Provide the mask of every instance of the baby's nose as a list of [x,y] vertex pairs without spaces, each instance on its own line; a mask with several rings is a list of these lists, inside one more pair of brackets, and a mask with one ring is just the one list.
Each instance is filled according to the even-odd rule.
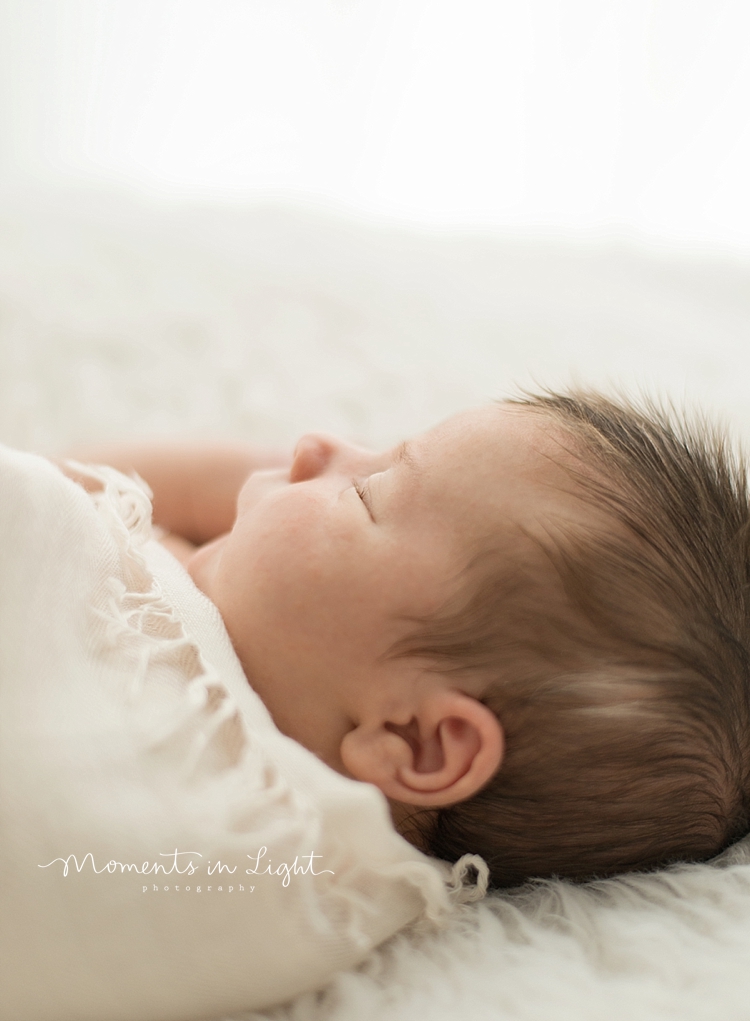
[[295,448],[290,474],[291,483],[306,481],[316,477],[327,471],[343,473],[376,470],[374,466],[377,456],[374,452],[329,435],[324,434],[310,433],[301,438]]
[[334,456],[336,449],[336,440],[323,435],[310,433],[304,436],[299,440],[295,448],[290,473],[290,481],[293,483],[306,481],[317,476],[324,471]]

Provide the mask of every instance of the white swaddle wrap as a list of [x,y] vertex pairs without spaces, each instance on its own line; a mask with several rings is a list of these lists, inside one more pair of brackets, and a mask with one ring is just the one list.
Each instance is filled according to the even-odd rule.
[[170,554],[151,538],[151,502],[137,483],[107,468],[97,472],[106,487],[92,498],[44,459],[0,447],[0,901],[0,1016],[18,1021],[121,1021],[196,1018],[267,1005],[321,985],[337,970],[352,966],[377,944],[411,921],[439,922],[451,911],[445,872],[392,830],[384,796],[372,786],[344,779],[278,730],[245,678],[218,613]]

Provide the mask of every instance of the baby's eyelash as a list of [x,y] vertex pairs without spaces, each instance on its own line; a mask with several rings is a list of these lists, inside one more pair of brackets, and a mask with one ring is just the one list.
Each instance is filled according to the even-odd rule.
[[363,485],[358,479],[352,479],[352,485],[359,498],[367,510],[371,518],[374,520],[368,499],[365,498],[368,496],[366,483]]

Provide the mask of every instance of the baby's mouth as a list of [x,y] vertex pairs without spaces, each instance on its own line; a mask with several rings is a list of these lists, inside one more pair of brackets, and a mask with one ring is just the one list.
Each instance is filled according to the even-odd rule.
[[283,468],[281,469],[267,469],[254,472],[248,477],[239,494],[237,501],[238,518],[243,511],[252,507],[262,498],[272,492],[291,484],[289,469]]

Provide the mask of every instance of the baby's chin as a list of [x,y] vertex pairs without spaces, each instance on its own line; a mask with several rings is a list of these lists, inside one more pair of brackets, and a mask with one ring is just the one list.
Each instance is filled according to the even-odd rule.
[[229,537],[229,532],[198,548],[184,566],[198,588],[208,597],[212,599],[213,582],[221,557],[222,550]]

